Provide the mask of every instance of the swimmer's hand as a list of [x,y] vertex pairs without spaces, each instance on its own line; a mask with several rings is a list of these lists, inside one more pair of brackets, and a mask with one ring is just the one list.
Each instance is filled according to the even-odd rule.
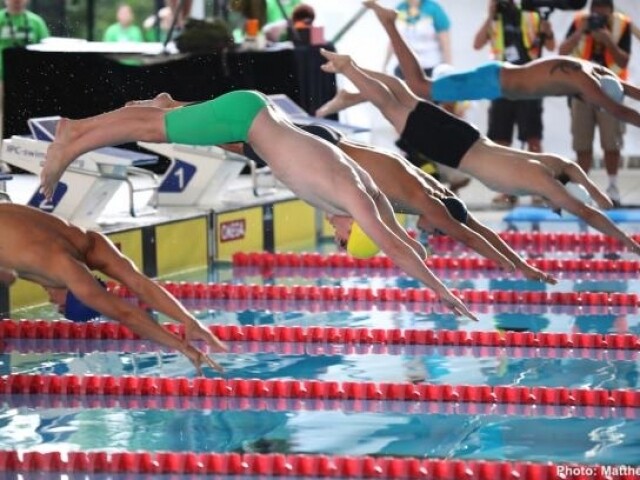
[[204,340],[215,352],[227,352],[228,350],[226,345],[206,327],[201,324],[197,319],[194,318],[185,324],[185,339],[188,343],[193,340]]
[[216,370],[222,374],[225,370],[215,361],[206,354],[193,346],[185,342],[185,349],[183,352],[195,367],[198,376],[202,376],[202,365],[208,366]]
[[557,284],[557,279],[553,276],[541,270],[530,265],[525,262],[520,269],[527,279],[534,280],[547,283],[553,285]]
[[477,317],[472,313],[470,311],[463,301],[457,297],[450,291],[447,289],[439,293],[439,297],[442,303],[443,303],[458,315],[467,317],[475,321],[479,321]]

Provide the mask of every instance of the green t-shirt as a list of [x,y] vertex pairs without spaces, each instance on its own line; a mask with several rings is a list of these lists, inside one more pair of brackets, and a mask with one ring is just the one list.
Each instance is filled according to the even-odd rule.
[[[0,11],[0,52],[9,47],[18,47],[41,42],[45,38],[49,37],[49,31],[43,19],[39,16],[32,12],[28,11],[15,15],[10,15],[5,8]],[[0,78],[3,78],[4,69],[3,62],[0,56]]]
[[135,25],[131,25],[127,27],[123,27],[118,23],[114,23],[108,27],[104,34],[103,39],[104,42],[144,42],[143,35],[141,28]]

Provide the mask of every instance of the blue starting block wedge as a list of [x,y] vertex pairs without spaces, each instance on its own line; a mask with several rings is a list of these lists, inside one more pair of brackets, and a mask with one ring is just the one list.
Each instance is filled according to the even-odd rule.
[[[538,207],[521,206],[514,208],[502,219],[507,222],[574,222],[579,220],[577,216],[564,212],[560,216],[548,208]],[[615,208],[617,209],[603,210],[603,213],[607,215],[611,221],[616,223],[633,222],[640,222],[640,208]]]

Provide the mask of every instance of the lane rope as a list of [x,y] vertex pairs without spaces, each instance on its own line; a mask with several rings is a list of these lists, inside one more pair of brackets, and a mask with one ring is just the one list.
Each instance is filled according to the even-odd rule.
[[111,395],[200,397],[273,398],[311,400],[384,400],[418,402],[445,402],[546,405],[591,407],[640,408],[640,390],[624,389],[591,389],[560,387],[538,387],[498,385],[459,385],[400,382],[368,382],[271,379],[243,379],[164,377],[93,375],[70,375],[13,374],[0,377],[0,394],[61,395]]
[[[426,479],[432,480],[465,479],[489,480],[504,479],[537,480],[576,480],[585,478],[580,472],[590,469],[601,471],[603,467],[598,465],[563,464],[506,461],[430,459],[426,458],[295,454],[163,452],[139,452],[75,451],[64,454],[59,452],[13,451],[0,451],[0,472],[42,472],[136,474],[198,474],[248,476],[318,477],[333,478]],[[615,477],[624,480],[632,480],[632,474]]]
[[[268,325],[218,325],[209,326],[210,331],[223,341],[355,344],[365,344],[490,347],[566,348],[577,349],[640,350],[640,337],[633,334],[610,333],[606,334],[587,333],[490,331],[443,330],[351,327]],[[64,320],[6,320],[0,320],[0,339],[54,339],[131,340],[140,338],[123,325],[115,322],[99,322],[77,323]],[[176,335],[184,336],[184,325],[166,322],[163,326]]]
[[[318,302],[332,301],[381,302],[434,303],[439,302],[435,292],[425,287],[413,288],[387,287],[383,288],[304,285],[278,285],[181,282],[165,282],[160,284],[176,297],[182,299],[220,299],[295,300]],[[566,305],[623,307],[640,307],[640,298],[637,293],[603,292],[582,292],[499,290],[456,289],[452,287],[451,292],[469,304],[508,304],[512,305],[525,304],[565,306]],[[107,285],[113,293],[123,298],[129,298],[133,295],[125,286],[111,282]]]
[[[315,252],[302,253],[294,252],[235,252],[232,257],[232,265],[239,267],[249,267],[272,268],[278,267],[301,268],[319,268],[330,269],[335,268],[390,269],[397,268],[389,257],[382,255],[366,259],[357,259],[345,253],[322,254]],[[640,272],[640,261],[636,260],[589,259],[572,258],[568,259],[546,258],[526,260],[530,265],[548,272],[591,272],[636,273]],[[494,261],[478,256],[430,256],[424,261],[429,268],[444,270],[450,269],[461,270],[500,270],[498,266]]]

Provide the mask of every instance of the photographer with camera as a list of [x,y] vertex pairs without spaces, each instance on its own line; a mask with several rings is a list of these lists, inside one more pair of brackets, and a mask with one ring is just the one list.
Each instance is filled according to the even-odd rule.
[[[474,38],[474,47],[477,51],[490,43],[493,59],[517,65],[523,65],[540,57],[543,47],[550,51],[555,49],[554,35],[549,22],[541,16],[538,11],[524,11],[512,0],[489,0],[487,17]],[[518,138],[522,144],[526,144],[529,151],[542,152],[541,142],[543,129],[542,120],[542,99],[514,100],[500,98],[492,101],[489,111],[489,123],[487,135],[493,142],[509,147],[512,143],[514,127],[517,126]],[[518,201],[516,196],[500,195],[494,198],[494,203],[513,205]]]
[[[592,0],[590,10],[577,13],[565,39],[560,46],[559,53],[580,58],[606,67],[612,71],[622,80],[627,80],[628,74],[627,68],[631,49],[631,20],[625,15],[615,11],[613,0]],[[604,162],[609,178],[607,193],[615,203],[620,203],[620,196],[617,184],[617,177],[625,127],[624,123],[607,112],[574,97],[570,99],[572,127],[573,148],[576,153],[578,163],[587,173],[593,165],[593,145],[595,126],[599,129],[600,141],[604,154]]]

